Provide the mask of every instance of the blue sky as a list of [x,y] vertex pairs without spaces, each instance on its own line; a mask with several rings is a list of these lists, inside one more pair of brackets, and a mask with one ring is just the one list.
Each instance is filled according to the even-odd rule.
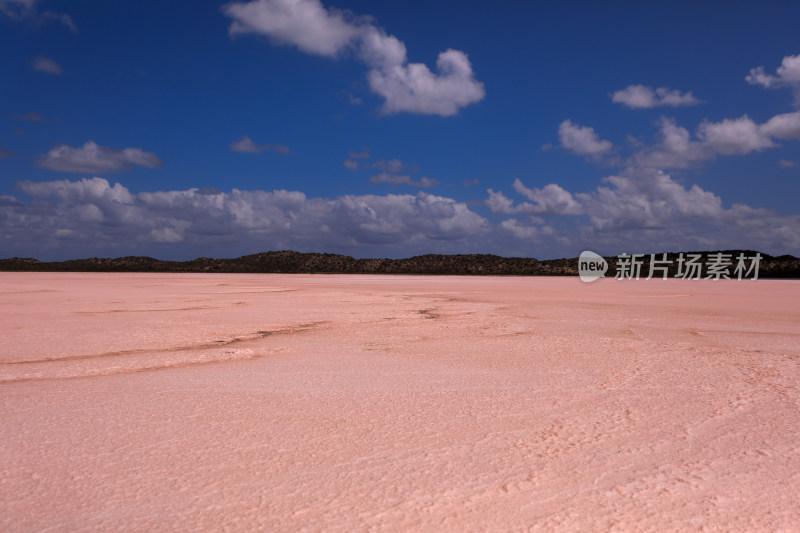
[[393,2],[285,0],[215,2],[0,0],[0,257],[27,256],[48,260],[93,256],[149,255],[167,259],[238,255],[278,249],[343,253],[360,257],[401,257],[424,253],[488,253],[545,258],[576,256],[585,248],[606,254],[735,248],[800,255],[800,69],[799,4],[788,2],[615,2]]

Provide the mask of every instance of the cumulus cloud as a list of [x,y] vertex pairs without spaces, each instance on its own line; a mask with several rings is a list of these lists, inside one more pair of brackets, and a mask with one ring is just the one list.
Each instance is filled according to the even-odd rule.
[[232,151],[243,153],[258,153],[270,149],[270,145],[256,145],[249,136],[244,135],[238,140],[231,143],[230,147]]
[[488,189],[489,197],[485,203],[494,214],[540,215],[578,215],[583,213],[581,207],[570,193],[557,184],[549,184],[542,188],[527,188],[519,179],[515,179],[513,186],[514,190],[529,200],[534,203],[525,202],[515,205],[513,201],[501,192]]
[[784,57],[781,64],[776,71],[776,75],[767,74],[763,66],[752,68],[749,73],[745,78],[747,82],[753,85],[758,85],[768,88],[777,88],[786,87],[791,88],[794,92],[796,105],[800,106],[800,54],[797,55]]
[[800,139],[800,112],[794,112],[792,113],[780,114],[773,117],[760,127],[760,131],[766,135],[785,140],[793,139],[797,140]]
[[800,250],[800,216],[779,214],[738,204],[725,208],[720,197],[698,186],[686,186],[661,171],[648,174],[607,176],[599,187],[588,192],[571,192],[556,184],[532,187],[515,180],[512,191],[524,200],[518,204],[498,190],[486,202],[498,220],[485,219],[464,202],[431,194],[346,195],[335,198],[310,197],[299,191],[190,189],[133,193],[123,185],[98,178],[41,182],[22,181],[16,185],[21,196],[0,195],[0,218],[3,222],[2,247],[6,254],[57,258],[98,255],[108,256],[136,254],[189,257],[203,255],[231,255],[288,248],[304,251],[332,251],[364,256],[408,255],[415,252],[491,251],[508,255],[521,253],[542,258],[577,255],[582,249],[604,250],[609,253],[671,249],[756,248],[769,253],[796,253]]
[[544,237],[552,237],[557,231],[551,226],[546,224],[534,225],[524,223],[514,218],[510,218],[502,221],[499,225],[500,229],[510,234],[516,239],[537,243],[541,243]]
[[481,101],[485,95],[484,85],[475,78],[468,56],[462,51],[449,49],[439,54],[434,73],[426,64],[408,62],[405,44],[376,25],[371,17],[358,17],[348,12],[323,6],[319,0],[255,0],[225,4],[221,11],[233,19],[228,31],[233,35],[247,33],[267,35],[274,44],[295,46],[306,53],[334,57],[349,51],[355,53],[369,68],[367,79],[370,89],[384,98],[383,113],[407,112],[445,116],[455,115],[462,107]]
[[702,122],[698,128],[698,136],[701,142],[711,151],[715,154],[729,155],[734,154],[746,154],[775,146],[770,137],[764,130],[746,115],[736,119],[725,119],[718,123]]
[[280,144],[272,145],[268,144],[258,145],[247,135],[243,135],[240,139],[231,143],[230,148],[232,151],[242,153],[251,153],[255,154],[271,150],[285,155],[290,153],[290,149],[286,146]]
[[470,61],[465,53],[457,50],[450,49],[440,54],[437,60],[437,73],[431,72],[425,64],[415,63],[371,70],[368,75],[368,81],[371,89],[385,98],[384,112],[389,113],[407,112],[447,116],[455,115],[460,108],[479,101],[485,96],[484,86],[474,78]]
[[[683,249],[694,247],[710,249],[746,247],[783,253],[800,250],[800,216],[779,214],[737,203],[726,209],[720,197],[696,185],[686,187],[664,172],[654,171],[635,175],[614,175],[605,177],[602,185],[587,193],[572,193],[553,183],[541,188],[528,188],[517,179],[513,188],[522,196],[534,202],[516,203],[501,192],[490,190],[486,204],[495,215],[528,215],[529,224],[514,218],[503,220],[499,227],[518,238],[542,238],[542,228],[551,227],[542,217],[557,215],[572,215],[574,225],[557,232],[558,237],[571,243],[573,248],[604,248],[616,253],[628,250]],[[589,224],[581,223],[586,218]],[[660,249],[653,249],[655,243]]]
[[761,85],[767,88],[784,86],[789,85],[796,85],[800,84],[800,54],[793,56],[787,56],[783,58],[781,66],[777,68],[776,75],[770,75],[765,73],[763,66],[753,68],[745,79],[751,84]]
[[614,145],[608,140],[601,140],[593,128],[580,126],[573,123],[568,119],[562,122],[559,127],[559,136],[562,147],[575,154],[596,158],[611,151]]
[[310,197],[299,191],[246,191],[235,189],[229,192],[195,189],[133,193],[119,183],[113,185],[101,177],[75,181],[19,182],[17,189],[32,199],[27,204],[12,197],[0,203],[0,217],[4,222],[4,250],[20,249],[35,241],[40,251],[53,250],[69,251],[73,243],[102,247],[103,254],[113,254],[114,250],[146,249],[155,243],[169,243],[207,252],[214,249],[238,250],[303,249],[318,250],[369,247],[432,247],[442,243],[455,243],[486,234],[488,221],[470,210],[467,205],[449,198],[427,194],[347,195],[333,199]]
[[[782,141],[800,140],[800,112],[777,114],[761,124],[747,115],[715,121],[703,120],[692,133],[672,118],[662,117],[656,122],[658,132],[653,144],[628,136],[628,157],[602,157],[617,149],[610,141],[601,139],[593,128],[574,124],[571,120],[562,121],[558,129],[561,147],[573,153],[619,168],[617,172],[603,178],[601,184],[588,192],[570,191],[555,182],[530,188],[517,178],[511,186],[519,198],[489,188],[485,204],[495,216],[506,218],[497,225],[509,238],[554,244],[560,242],[575,256],[582,249],[602,249],[608,252],[743,248],[759,249],[771,253],[800,253],[800,215],[785,215],[743,204],[723,205],[722,197],[697,185],[686,186],[667,171],[674,169],[696,168],[721,156],[742,156],[778,147]],[[612,95],[613,101],[635,108],[697,104],[693,95],[666,88],[657,89],[641,86],[631,86]],[[770,87],[796,84],[800,56],[786,58],[775,76],[770,76],[755,68],[747,81]],[[792,161],[782,160],[777,163],[784,168],[795,166]],[[547,228],[556,228],[555,233],[546,240]]]
[[[696,168],[721,156],[743,156],[780,146],[780,142],[800,139],[800,112],[777,114],[761,124],[747,115],[715,121],[704,120],[692,133],[672,118],[662,117],[657,121],[658,132],[654,145],[629,137],[629,157],[601,158],[615,148],[610,141],[601,140],[593,128],[577,125],[566,119],[559,127],[561,146],[569,151],[619,168],[618,173],[602,178],[602,184],[588,192],[572,192],[555,183],[530,188],[516,179],[512,188],[521,198],[515,199],[502,191],[489,189],[485,204],[495,216],[507,217],[497,226],[511,237],[553,243],[559,240],[572,246],[572,255],[582,248],[604,249],[612,253],[633,249],[656,251],[652,248],[655,242],[660,250],[746,248],[758,249],[773,253],[800,253],[800,216],[783,214],[742,204],[724,206],[721,197],[696,185],[686,186],[667,171],[671,169]],[[785,61],[781,81],[771,80],[765,84],[788,83],[793,63]],[[544,234],[541,230],[550,224],[558,229],[550,241],[541,241]],[[778,164],[783,167],[793,167],[793,161],[781,160]],[[643,107],[649,100],[643,100],[638,104]]]
[[[655,144],[649,146],[637,139],[628,136],[629,143],[633,149],[628,159],[605,160],[615,165],[622,164],[631,172],[641,169],[652,171],[658,170],[694,168],[719,156],[744,155],[780,146],[779,141],[800,139],[800,112],[777,114],[764,123],[759,124],[747,115],[714,122],[706,120],[699,124],[693,134],[686,128],[677,124],[674,118],[662,117],[657,121],[658,131]],[[659,106],[691,105],[700,102],[689,92],[684,93],[665,87],[654,89],[641,85],[633,85],[612,94],[612,100],[634,108],[649,108]],[[610,141],[601,140],[593,128],[577,125],[566,119],[558,128],[562,147],[571,152],[598,160],[615,148]],[[763,67],[754,68],[746,78],[749,83],[769,87],[791,87],[797,90],[800,99],[800,55],[785,57],[775,76],[766,74]]]
[[31,67],[36,71],[54,75],[58,75],[62,74],[62,68],[54,60],[41,56],[34,56],[31,61]]
[[326,56],[335,56],[351,45],[352,41],[357,38],[360,28],[347,18],[353,19],[347,13],[331,8],[325,8],[319,0],[257,0],[249,2],[225,4],[221,9],[224,14],[234,19],[229,28],[229,34],[234,35],[245,33],[267,35],[277,45],[293,45],[307,53]]
[[622,104],[633,109],[643,109],[664,106],[675,107],[696,105],[701,102],[689,91],[683,94],[678,90],[665,87],[654,88],[642,85],[630,85],[624,89],[614,92],[611,96],[613,102]]
[[691,219],[724,222],[721,218],[725,213],[721,200],[718,196],[695,185],[687,188],[662,172],[656,172],[650,176],[609,176],[602,180],[611,186],[601,186],[591,193],[577,195],[577,199],[581,204],[585,214],[589,215],[594,226],[599,229],[625,228],[630,226],[648,228],[662,228],[674,224],[684,225]]
[[144,151],[139,148],[129,148],[119,149],[100,146],[90,140],[81,147],[75,148],[65,145],[59,145],[53,148],[46,154],[40,156],[36,163],[40,168],[65,172],[103,174],[129,170],[135,165],[151,168],[160,167],[163,162],[154,153]]
[[540,214],[580,214],[579,207],[572,194],[556,184],[549,184],[542,188],[527,188],[517,177],[513,184],[514,190],[531,201],[535,202]]
[[631,158],[630,165],[648,168],[686,168],[713,156],[696,141],[692,141],[690,132],[685,128],[678,126],[674,119],[663,117],[658,121],[659,131],[657,144],[653,147],[642,146]]
[[800,112],[775,115],[764,124],[758,124],[746,115],[733,119],[725,119],[719,122],[704,121],[698,127],[694,138],[687,129],[677,125],[674,119],[662,117],[658,122],[659,130],[658,141],[654,147],[641,147],[628,161],[629,166],[656,169],[689,168],[714,159],[719,155],[744,155],[779,146],[778,140],[800,139]]

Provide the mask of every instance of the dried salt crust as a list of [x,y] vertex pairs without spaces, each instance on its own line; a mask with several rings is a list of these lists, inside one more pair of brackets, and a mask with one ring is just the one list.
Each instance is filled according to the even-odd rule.
[[0,494],[1,531],[142,531],[193,530],[347,531],[794,530],[800,530],[800,281],[600,281],[584,285],[576,278],[485,278],[411,276],[0,273]]

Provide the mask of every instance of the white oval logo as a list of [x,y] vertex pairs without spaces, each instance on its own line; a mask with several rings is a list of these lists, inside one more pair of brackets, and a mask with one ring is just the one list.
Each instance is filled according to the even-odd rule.
[[590,251],[585,251],[580,254],[578,269],[580,279],[585,282],[591,282],[603,277],[604,277],[608,267],[606,260],[602,256]]

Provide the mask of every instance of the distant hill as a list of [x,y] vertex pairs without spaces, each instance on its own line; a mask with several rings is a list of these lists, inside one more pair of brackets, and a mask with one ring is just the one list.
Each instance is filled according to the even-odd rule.
[[[578,258],[569,258],[539,261],[533,258],[510,258],[486,254],[443,255],[431,254],[401,259],[357,259],[344,255],[287,251],[276,251],[244,256],[232,259],[200,258],[184,262],[160,260],[148,257],[97,258],[71,260],[58,262],[43,262],[29,258],[0,259],[0,271],[81,272],[188,272],[241,273],[335,273],[472,275],[577,276]],[[773,256],[762,254],[758,278],[800,278],[800,259],[791,255]],[[613,277],[616,271],[617,256],[605,257],[609,264],[608,277]],[[675,275],[678,253],[669,253],[670,277]],[[748,257],[756,255],[754,251],[726,250],[721,253],[731,254],[733,261],[742,252]],[[643,257],[642,278],[649,272],[649,254]],[[717,252],[700,252],[704,261]]]

